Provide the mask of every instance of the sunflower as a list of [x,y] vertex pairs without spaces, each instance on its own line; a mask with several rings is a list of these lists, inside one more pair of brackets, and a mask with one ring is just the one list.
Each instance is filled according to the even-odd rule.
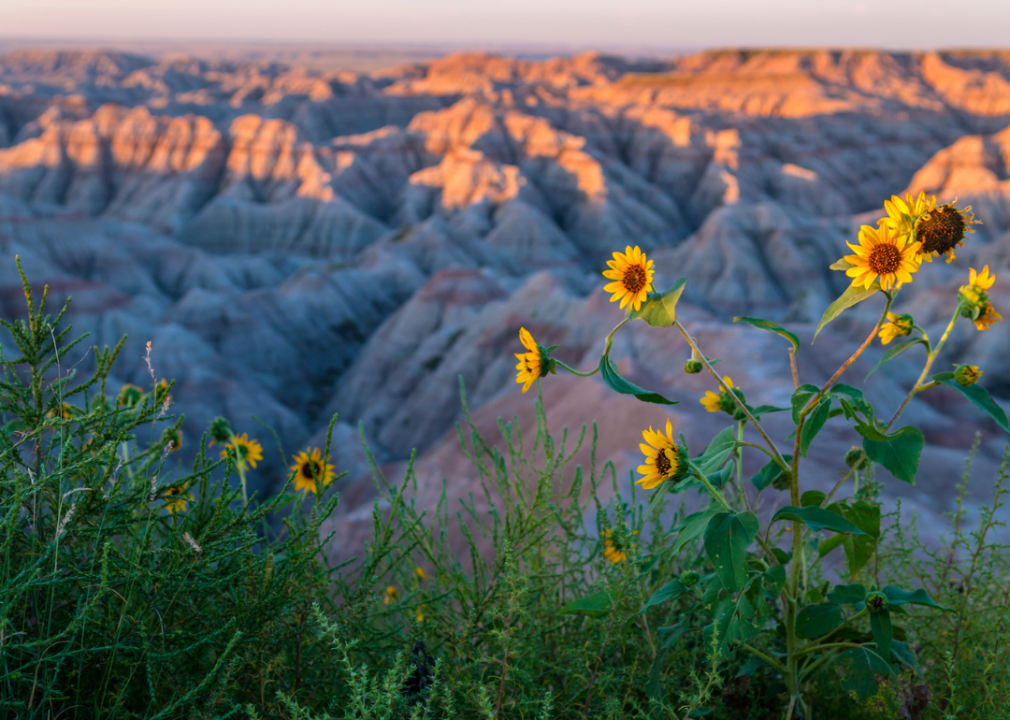
[[47,412],[47,417],[52,418],[56,418],[58,417],[66,421],[72,420],[79,410],[67,402],[63,402],[59,410],[54,409]]
[[424,569],[418,566],[419,567],[415,567],[414,573],[419,583],[423,583],[428,580],[428,576]]
[[711,391],[706,391],[705,396],[700,399],[700,403],[704,406],[707,412],[717,412],[722,411],[735,417],[740,413],[739,409],[735,400],[730,394],[730,392],[742,401],[745,402],[745,397],[742,390],[735,387],[732,379],[728,376],[724,376],[723,381],[731,392],[722,391],[718,393]]
[[976,384],[984,372],[978,366],[970,365],[955,365],[954,379],[961,387],[967,387]]
[[399,600],[400,594],[396,587],[390,584],[385,590],[383,600],[383,604],[387,606]]
[[[605,559],[614,564],[626,561],[628,557],[628,549],[632,552],[637,548],[636,544],[632,542],[630,546],[626,546],[619,538],[614,536],[612,530],[606,528],[602,533],[604,544],[603,554]],[[632,531],[632,536],[637,535],[637,531]]]
[[920,192],[916,199],[908,192],[903,200],[897,196],[892,196],[890,200],[884,202],[884,208],[888,216],[882,220],[887,226],[899,234],[908,235],[914,230],[917,222],[921,217],[935,208],[936,200],[935,196],[926,197],[925,192]]
[[518,371],[516,382],[524,385],[522,391],[524,394],[538,378],[545,376],[550,371],[551,365],[546,349],[537,345],[532,336],[525,328],[520,328],[520,341],[529,352],[514,354],[520,360],[516,367]]
[[225,458],[230,455],[234,457],[237,456],[238,461],[243,467],[246,463],[255,470],[257,462],[263,459],[263,454],[262,447],[257,440],[248,438],[246,433],[234,436],[225,444],[225,448],[221,450],[220,457]]
[[985,306],[985,310],[975,319],[976,328],[980,331],[984,331],[988,329],[990,325],[995,324],[1003,319],[1000,313],[996,311],[994,307],[987,301]]
[[955,259],[954,248],[963,246],[966,233],[974,233],[972,225],[981,223],[974,218],[971,206],[956,208],[956,199],[951,203],[942,205],[930,211],[919,220],[915,228],[916,239],[922,242],[921,251],[927,262],[932,262],[933,257],[947,256],[947,264]]
[[887,320],[880,329],[879,336],[883,345],[887,345],[896,338],[910,335],[913,329],[914,322],[912,316],[907,314],[896,314],[887,312]]
[[309,451],[303,451],[294,457],[294,463],[290,469],[296,472],[294,482],[295,490],[299,492],[306,490],[313,493],[318,493],[317,481],[322,481],[324,489],[334,478],[334,466],[328,462],[323,462],[320,448],[313,448]]
[[603,272],[604,277],[614,281],[604,287],[604,291],[612,293],[611,302],[619,300],[622,309],[630,304],[635,311],[639,310],[648,293],[653,290],[652,282],[654,274],[653,261],[649,261],[639,247],[627,246],[624,253],[614,252],[613,259],[607,262],[609,270]]
[[646,443],[640,443],[640,448],[645,456],[645,463],[636,469],[643,477],[635,482],[647,490],[655,488],[665,481],[676,482],[684,477],[688,470],[688,458],[686,449],[674,443],[672,436],[672,423],[667,419],[666,434],[654,431],[652,427],[642,433]]
[[169,427],[164,430],[161,437],[161,443],[167,452],[173,452],[181,449],[183,442],[183,437],[181,432],[177,429]]
[[879,280],[880,286],[885,291],[898,288],[904,283],[912,281],[912,274],[918,270],[921,262],[918,254],[922,243],[910,241],[908,235],[899,234],[888,226],[882,219],[876,228],[866,225],[862,226],[859,233],[859,245],[847,244],[856,254],[844,256],[843,260],[851,266],[845,271],[848,276],[853,278],[851,286],[862,286],[868,290],[875,280]]
[[192,493],[186,494],[183,488],[178,486],[168,488],[165,493],[166,502],[165,507],[170,513],[174,514],[180,511],[185,511],[188,501],[192,501],[194,497]]
[[138,387],[131,384],[124,384],[117,395],[117,407],[133,407],[140,404],[143,397],[143,391]]
[[970,268],[969,284],[961,287],[959,291],[959,301],[962,316],[974,321],[978,330],[985,331],[990,325],[1002,320],[1002,316],[994,308],[988,298],[987,291],[994,285],[995,277],[986,265],[979,274],[974,268]]

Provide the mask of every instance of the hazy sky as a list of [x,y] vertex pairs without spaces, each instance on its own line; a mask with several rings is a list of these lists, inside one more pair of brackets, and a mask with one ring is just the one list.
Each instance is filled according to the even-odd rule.
[[524,44],[585,47],[606,45],[678,47],[723,46],[879,46],[891,48],[1010,47],[1010,0],[871,0],[856,2],[829,0],[405,0],[113,0],[0,0],[0,36],[14,38],[142,40],[157,39],[304,41],[314,43]]

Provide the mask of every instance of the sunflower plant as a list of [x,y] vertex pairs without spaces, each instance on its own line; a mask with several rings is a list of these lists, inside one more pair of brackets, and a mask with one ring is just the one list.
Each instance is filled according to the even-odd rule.
[[[641,388],[621,376],[610,357],[613,336],[627,323],[640,320],[655,328],[676,328],[692,351],[685,372],[707,371],[715,383],[700,401],[708,412],[729,416],[730,424],[694,455],[683,433],[675,438],[671,421],[658,430],[644,428],[638,484],[651,493],[653,517],[669,495],[696,488],[708,503],[668,532],[674,553],[695,540],[704,548],[699,571],[677,578],[652,578],[657,588],[645,608],[675,600],[688,606],[688,618],[679,617],[677,638],[693,626],[720,658],[743,652],[752,659],[745,667],[765,667],[780,677],[787,691],[787,718],[810,716],[805,690],[819,672],[834,671],[845,688],[866,699],[884,678],[919,670],[903,626],[915,620],[910,605],[943,611],[924,588],[899,587],[862,572],[875,555],[881,532],[881,509],[872,496],[859,492],[859,480],[880,465],[900,481],[914,484],[924,443],[922,430],[899,422],[911,399],[940,385],[957,391],[1009,433],[1008,417],[978,382],[983,372],[975,365],[956,365],[954,372],[933,372],[934,364],[961,318],[983,332],[1002,319],[988,296],[995,280],[987,265],[980,273],[971,268],[967,283],[959,288],[954,313],[941,336],[935,340],[908,315],[892,312],[898,294],[934,256],[951,260],[976,222],[969,208],[960,209],[921,194],[890,198],[877,225],[863,225],[848,253],[830,267],[850,277],[850,286],[825,312],[813,337],[848,308],[876,297],[884,301],[878,321],[850,356],[822,385],[801,383],[800,338],[765,318],[739,317],[734,319],[788,340],[788,369],[794,389],[789,407],[753,406],[730,377],[719,374],[677,315],[677,305],[687,283],[683,277],[664,293],[653,288],[653,264],[639,247],[628,247],[608,262],[606,292],[625,309],[626,316],[607,336],[598,367],[582,373],[556,360],[523,329],[518,381],[526,389],[557,368],[583,376],[599,374],[611,389],[649,403],[674,404],[660,393]],[[871,372],[917,345],[926,352],[920,375],[890,418],[856,387],[840,382],[844,373],[877,339],[888,348]],[[804,461],[823,426],[836,417],[849,424],[863,440],[838,461],[845,471],[829,493],[804,487]],[[609,557],[637,567],[649,578],[656,559],[637,557],[634,544],[615,545],[615,534],[608,531],[603,539]],[[846,565],[837,583],[813,584],[821,558],[842,547]],[[775,412],[788,413],[794,430],[785,438],[776,438],[762,423],[762,416]],[[761,517],[755,512],[760,494],[771,487],[788,493],[772,515]],[[767,463],[753,478],[743,477],[744,453],[760,452]],[[743,440],[747,426],[759,436],[760,443]],[[851,482],[851,495],[842,491]]]

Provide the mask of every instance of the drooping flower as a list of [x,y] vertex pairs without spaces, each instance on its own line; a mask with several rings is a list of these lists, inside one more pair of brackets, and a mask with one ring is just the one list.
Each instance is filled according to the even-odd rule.
[[244,468],[246,464],[254,470],[258,461],[262,460],[263,456],[262,447],[258,441],[254,439],[249,439],[246,433],[242,433],[231,438],[225,445],[220,454],[220,458],[225,458],[230,456],[234,457]]
[[981,273],[977,273],[974,268],[970,268],[969,284],[961,287],[959,291],[960,315],[974,321],[978,330],[983,331],[996,322],[1001,321],[1003,317],[994,308],[988,298],[987,292],[995,282],[995,276],[989,272],[988,264]]
[[976,328],[980,331],[985,331],[993,324],[1003,320],[1002,315],[987,301],[984,311],[975,319]]
[[176,486],[167,488],[165,493],[166,501],[165,507],[170,513],[175,514],[176,512],[185,511],[188,501],[192,501],[194,497],[192,493],[187,494],[182,487]]
[[538,378],[546,376],[551,369],[551,362],[547,349],[537,345],[531,334],[524,328],[520,328],[520,341],[528,351],[523,353],[514,354],[519,361],[515,368],[518,370],[516,382],[523,385],[522,393],[525,393]]
[[898,234],[909,235],[915,228],[917,221],[927,213],[933,210],[936,205],[936,196],[927,196],[921,191],[916,199],[907,192],[904,199],[893,195],[889,201],[885,201],[884,207],[888,217],[882,219],[884,223]]
[[383,604],[387,606],[399,600],[400,594],[396,587],[392,585],[388,585],[385,590],[383,600]]
[[734,386],[732,379],[728,376],[724,376],[723,381],[730,390],[730,392],[721,391],[718,393],[711,391],[706,391],[706,394],[699,400],[708,412],[717,412],[721,411],[731,415],[738,419],[744,419],[736,417],[741,413],[736,402],[730,394],[731,392],[743,402],[745,402],[745,397],[742,390]]
[[642,485],[644,489],[652,489],[667,481],[675,482],[681,479],[687,474],[689,460],[686,449],[673,442],[671,421],[667,420],[665,431],[655,432],[651,426],[643,432],[644,443],[640,443],[640,448],[645,456],[645,463],[636,469],[643,476],[635,482]]
[[954,251],[956,247],[963,246],[966,233],[974,233],[972,225],[981,223],[974,218],[971,207],[957,208],[956,201],[942,205],[926,213],[917,223],[915,229],[915,238],[922,243],[921,251],[927,262],[932,262],[933,257],[947,256],[948,265],[955,258]]
[[[604,544],[603,554],[605,559],[611,563],[615,564],[626,561],[628,557],[629,551],[633,552],[636,548],[636,543],[627,543],[613,533],[611,529],[606,529],[601,532]],[[631,535],[638,535],[637,531],[633,531]]]
[[654,274],[653,261],[648,260],[638,246],[627,246],[624,253],[614,251],[613,258],[607,262],[609,269],[603,272],[604,277],[613,281],[604,287],[605,292],[612,293],[611,302],[619,301],[622,309],[630,304],[635,311],[639,310],[648,293],[653,290],[652,282]]
[[887,320],[880,329],[879,336],[883,345],[887,345],[896,338],[910,335],[913,329],[914,322],[912,316],[907,314],[896,314],[887,312]]
[[984,372],[978,366],[962,364],[956,366],[954,373],[954,379],[961,387],[967,387],[976,384]]
[[294,463],[289,469],[295,472],[294,487],[297,492],[306,491],[318,493],[318,482],[321,482],[324,488],[329,485],[334,476],[334,466],[328,460],[324,462],[319,448],[313,448],[308,451],[301,452],[294,457]]
[[860,286],[869,289],[874,282],[879,280],[880,285],[883,290],[899,289],[903,283],[912,281],[912,274],[918,270],[921,262],[919,255],[921,244],[917,241],[910,241],[908,235],[897,234],[882,219],[876,228],[866,225],[861,227],[858,238],[859,245],[846,244],[856,253],[843,258],[850,266],[846,271],[847,276],[852,277],[852,286]]

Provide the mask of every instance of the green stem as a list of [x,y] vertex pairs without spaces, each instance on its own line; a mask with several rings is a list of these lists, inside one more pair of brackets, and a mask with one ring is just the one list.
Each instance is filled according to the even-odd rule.
[[955,311],[936,347],[928,352],[927,359],[921,374],[916,382],[909,391],[898,409],[885,428],[885,432],[889,430],[901,415],[914,395],[937,384],[935,383],[923,384],[936,358],[945,344],[960,314],[960,304]]
[[785,672],[785,666],[779,661],[764,651],[763,651],[748,644],[743,644],[740,648],[762,659],[772,667],[784,675]]
[[599,365],[591,371],[584,373],[576,370],[556,358],[552,358],[557,366],[562,368],[572,374],[582,377],[589,377],[595,375],[599,370]]
[[699,479],[709,492],[727,512],[733,513],[732,507],[725,498],[710,482],[704,474],[694,463],[689,461],[689,470]]
[[736,489],[738,493],[743,500],[744,504],[748,511],[752,511],[752,507],[744,489],[743,480],[743,462],[742,455],[743,437],[745,422],[742,421],[738,423],[737,442],[737,446],[733,449],[736,456]]
[[612,339],[615,333],[622,327],[630,321],[628,318],[626,318],[621,322],[607,335],[606,340],[605,349],[603,355],[608,357],[611,347],[612,343]]

